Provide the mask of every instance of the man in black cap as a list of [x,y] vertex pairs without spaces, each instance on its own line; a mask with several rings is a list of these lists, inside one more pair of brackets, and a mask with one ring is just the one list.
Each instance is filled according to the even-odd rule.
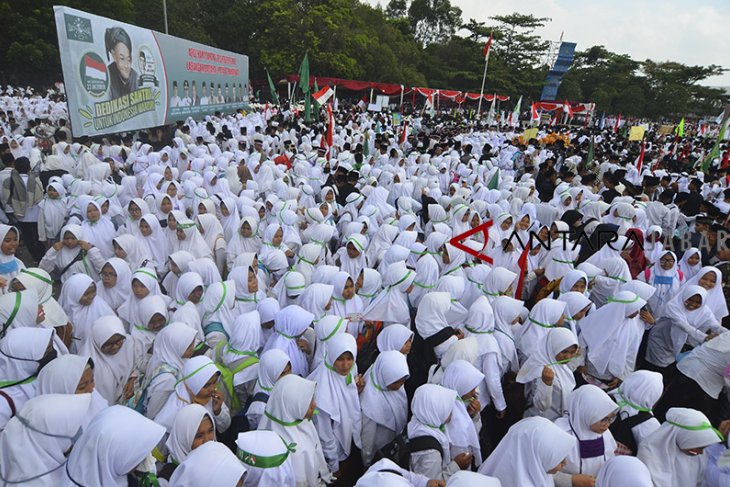
[[700,207],[704,199],[700,192],[703,182],[697,178],[693,178],[689,184],[689,194],[686,200],[680,206],[682,213],[689,217],[696,216],[700,211]]
[[642,181],[643,192],[649,199],[649,201],[656,201],[658,197],[657,188],[659,184],[659,178],[654,176],[645,176]]

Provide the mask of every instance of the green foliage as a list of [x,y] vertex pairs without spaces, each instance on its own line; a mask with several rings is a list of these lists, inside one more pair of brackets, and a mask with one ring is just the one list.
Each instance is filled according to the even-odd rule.
[[[494,37],[484,92],[538,100],[549,67],[544,64],[549,43],[536,35],[535,31],[551,20],[518,13],[492,17],[489,22],[462,21],[462,11],[448,0],[383,0],[385,7],[373,7],[359,0],[167,0],[169,34],[250,56],[250,78],[265,81],[267,68],[274,80],[297,71],[304,54],[308,52],[311,75],[366,80],[479,92],[484,66],[481,50],[490,34]],[[598,111],[650,117],[715,114],[729,98],[722,91],[699,85],[704,79],[724,72],[720,66],[687,66],[676,62],[635,61],[628,56],[610,52],[600,45],[576,53],[575,62],[560,84],[559,99],[596,102]],[[0,83],[46,85],[62,78],[52,5],[66,5],[117,20],[164,32],[163,0],[0,0],[0,17],[4,22],[0,34]]]

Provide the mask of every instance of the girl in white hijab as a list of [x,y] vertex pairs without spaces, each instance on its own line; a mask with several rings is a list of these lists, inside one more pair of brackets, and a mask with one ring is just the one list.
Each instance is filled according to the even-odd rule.
[[620,288],[623,285],[631,281],[631,274],[628,265],[624,259],[620,257],[610,257],[599,262],[598,267],[603,270],[603,273],[595,277],[594,283],[591,289],[590,299],[598,308],[606,304],[609,297],[613,296]]
[[238,459],[246,466],[247,475],[242,487],[255,487],[261,485],[274,485],[284,487],[296,487],[296,481],[292,461],[292,451],[296,447],[291,447],[275,432],[266,430],[241,432],[236,440]]
[[195,257],[190,253],[186,251],[179,251],[177,252],[172,252],[166,261],[170,271],[163,277],[161,284],[168,293],[173,293],[176,288],[179,277],[182,274],[189,271],[189,263],[195,260]]
[[366,268],[362,270],[355,283],[356,293],[363,301],[364,306],[368,306],[382,289],[382,276],[374,269]]
[[161,226],[158,219],[152,214],[142,215],[139,223],[142,240],[147,249],[147,254],[149,255],[155,269],[161,275],[164,273],[167,259],[170,254],[170,243]]
[[332,306],[334,288],[331,284],[315,283],[308,286],[301,295],[299,301],[300,306],[311,313],[315,316],[314,320],[315,322],[322,318]]
[[336,261],[339,262],[339,266],[343,271],[347,272],[352,276],[358,276],[362,269],[368,267],[368,263],[366,257],[366,251],[368,244],[368,240],[366,236],[359,234],[353,234],[345,241],[343,246],[335,255]]
[[682,288],[678,294],[670,300],[662,317],[657,320],[649,335],[646,357],[650,370],[662,372],[666,380],[671,378],[665,374],[671,373],[670,366],[675,363],[676,358],[685,346],[696,347],[720,334],[726,331],[718,322],[709,308],[704,306],[707,294],[703,287],[692,285]]
[[128,399],[132,396],[134,383],[136,379],[134,345],[129,337],[125,332],[122,323],[116,316],[108,315],[97,319],[93,324],[89,339],[82,348],[81,354],[90,356],[94,363],[94,373],[96,388],[100,395],[112,405]]
[[682,257],[678,265],[679,270],[683,273],[685,281],[690,279],[698,273],[702,267],[701,258],[701,254],[698,248],[694,247],[691,247],[683,253]]
[[[364,376],[365,385],[360,397],[362,413],[362,430],[361,434],[363,463],[367,468],[371,463],[376,452],[394,440],[396,436],[402,433],[406,426],[408,405],[406,394],[403,386],[409,375],[409,371],[406,356],[398,350],[382,351],[374,363]],[[393,325],[390,329],[400,325]]]
[[296,444],[295,450],[291,456],[296,482],[296,487],[307,487],[319,485],[321,481],[328,482],[333,480],[323,453],[321,444],[312,420],[316,405],[314,398],[316,383],[291,374],[279,379],[274,388],[265,409],[265,416],[259,425],[258,430],[270,430],[276,433],[289,445]]
[[411,319],[408,302],[408,294],[414,289],[415,272],[407,268],[405,262],[401,261],[390,265],[386,271],[384,278],[384,289],[370,303],[363,311],[363,318],[368,321],[382,321],[385,327],[395,323],[409,323]]
[[351,276],[346,272],[339,272],[334,277],[332,283],[334,288],[332,296],[333,303],[331,309],[332,313],[346,319],[348,323],[347,330],[350,334],[356,337],[360,334],[362,322],[362,314],[364,307],[363,301],[355,292],[355,283]]
[[646,370],[638,370],[629,375],[612,394],[620,408],[616,423],[611,425],[611,431],[621,450],[631,455],[635,455],[638,451],[638,447],[644,439],[661,426],[658,420],[654,418],[652,410],[664,392],[663,378],[659,373]]
[[698,285],[704,288],[707,292],[707,297],[705,305],[711,309],[716,319],[720,322],[728,315],[728,306],[723,292],[722,279],[722,275],[718,268],[711,266],[704,266],[693,277],[686,279],[682,287],[694,285]]
[[88,200],[81,208],[83,218],[83,222],[81,226],[87,241],[99,249],[104,259],[111,258],[114,254],[112,243],[113,238],[117,235],[114,225],[108,217],[102,214],[101,206],[95,200]]
[[482,423],[480,413],[481,407],[477,390],[479,386],[484,380],[484,375],[470,363],[464,360],[456,360],[447,366],[440,382],[442,386],[456,391],[458,395],[455,401],[451,419],[446,426],[446,431],[449,437],[452,457],[464,452],[469,453],[473,458],[474,464],[477,468],[482,462],[482,456],[479,439]]
[[154,341],[153,353],[147,365],[143,385],[135,398],[136,410],[150,418],[154,418],[164,405],[169,397],[173,393],[177,381],[182,378],[183,361],[192,356],[196,341],[196,334],[195,330],[182,323],[171,323],[158,332]]
[[231,336],[227,342],[219,342],[215,350],[215,358],[216,364],[222,374],[222,379],[227,395],[227,399],[232,409],[236,411],[246,404],[248,399],[252,394],[258,374],[259,362],[258,351],[261,341],[261,322],[259,312],[254,310],[240,315],[233,322],[231,328]]
[[195,449],[208,442],[216,442],[215,421],[209,410],[198,404],[190,404],[180,409],[176,416],[169,436],[165,444],[169,453],[168,459],[170,464],[175,466],[174,471]]
[[34,381],[42,367],[55,358],[56,353],[52,346],[54,332],[49,328],[23,327],[10,330],[0,342],[0,376],[4,379],[0,383],[0,392],[3,392],[0,401],[0,429],[4,428],[9,419],[32,397],[36,394]]
[[235,308],[237,313],[243,313],[255,310],[260,302],[266,298],[265,289],[261,282],[253,264],[247,264],[243,265],[238,265],[232,269],[228,277],[236,283],[235,299],[236,303]]
[[212,254],[220,273],[223,274],[226,262],[226,242],[224,234],[224,230],[221,224],[215,214],[202,214],[197,217],[199,228],[207,245],[210,247]]
[[158,414],[154,418],[155,422],[165,427],[169,433],[179,410],[189,404],[201,404],[215,419],[216,430],[221,433],[227,430],[231,423],[230,411],[223,401],[223,396],[216,388],[221,375],[212,360],[205,356],[198,356],[185,360],[182,371],[182,378],[177,381],[174,391],[170,396]]
[[40,371],[36,385],[36,391],[39,396],[47,394],[91,394],[91,401],[82,423],[84,427],[100,412],[109,406],[108,401],[102,397],[95,388],[94,365],[90,357],[68,354],[54,359]]
[[121,258],[127,263],[130,268],[136,269],[149,266],[150,268],[155,269],[155,263],[149,248],[146,244],[143,237],[138,236],[134,236],[130,234],[123,234],[113,239],[112,244],[114,248],[114,254],[117,258]]
[[217,282],[210,285],[206,290],[203,299],[203,314],[201,322],[206,342],[211,348],[215,348],[220,341],[226,340],[230,339],[232,325],[235,319],[235,310],[236,288],[235,281],[230,280],[223,282]]
[[665,305],[677,292],[680,288],[683,278],[677,265],[676,255],[670,251],[666,251],[659,255],[658,264],[646,269],[644,272],[639,274],[638,279],[654,286],[656,290],[653,296],[649,299],[648,303],[651,309],[656,312],[654,317],[659,317],[663,314]]
[[68,213],[66,199],[66,190],[61,182],[50,182],[46,188],[46,195],[39,205],[40,209],[38,221],[39,240],[47,242],[51,245],[55,243],[62,237],[60,231],[64,224]]
[[84,241],[84,233],[79,225],[65,225],[61,230],[61,241],[55,243],[46,253],[39,263],[39,267],[51,274],[56,273],[60,274],[60,281],[64,282],[71,276],[78,273],[86,273],[95,280],[99,278],[99,272],[103,265],[105,260],[99,249]]
[[306,282],[303,275],[298,272],[289,270],[276,284],[272,290],[276,296],[280,307],[285,307],[291,304],[298,304],[298,298],[306,287]]
[[449,325],[446,317],[446,313],[451,305],[451,295],[446,292],[433,292],[426,295],[422,300],[417,312],[415,319],[416,329],[425,342],[425,346],[433,349],[436,359],[440,360],[449,348],[463,336],[463,332],[455,330]]
[[571,331],[565,328],[554,328],[549,331],[535,350],[520,369],[516,379],[518,383],[526,384],[526,395],[529,407],[524,416],[542,416],[552,420],[561,417],[567,409],[568,397],[575,387],[575,379],[569,363],[576,355],[578,351],[578,341]]
[[494,335],[501,351],[503,364],[509,363],[509,370],[516,373],[519,368],[519,363],[513,330],[513,327],[519,327],[524,315],[527,316],[527,310],[523,307],[523,302],[508,296],[498,296],[492,304],[494,316]]
[[410,455],[410,470],[415,473],[423,475],[430,479],[447,480],[453,474],[462,469],[468,468],[472,461],[472,455],[465,452],[459,454],[452,458],[450,441],[446,427],[447,423],[452,419],[453,411],[458,395],[456,391],[434,384],[424,384],[415,391],[411,405],[413,415],[407,426],[407,433],[409,441],[413,446],[417,444],[414,440],[425,437],[434,438],[436,442],[429,441],[425,444],[423,449],[417,450],[412,448]]
[[595,487],[623,487],[630,485],[633,487],[654,487],[650,472],[644,463],[640,460],[631,456],[617,456],[608,459],[596,476]]
[[494,267],[485,280],[483,286],[483,291],[491,305],[497,297],[506,295],[508,296],[513,294],[513,283],[517,277],[517,274],[509,270],[502,267]]
[[249,423],[250,429],[256,429],[264,413],[264,410],[274,386],[279,379],[291,372],[291,365],[289,357],[282,351],[278,349],[271,349],[261,354],[258,369],[258,376],[251,401],[246,412],[246,417]]
[[304,278],[307,285],[311,284],[311,277],[320,258],[321,248],[319,245],[313,243],[309,243],[304,245],[299,249],[299,253],[294,268],[295,271],[301,273]]
[[153,269],[145,268],[138,268],[132,274],[132,279],[131,284],[132,292],[126,302],[118,308],[117,313],[118,315],[130,329],[134,326],[140,324],[139,306],[142,300],[149,296],[160,296],[167,306],[171,300],[167,295],[162,294],[156,275]]
[[116,405],[108,408],[96,416],[74,445],[66,465],[66,474],[73,485],[121,486],[128,486],[128,476],[132,474],[137,482],[143,482],[141,468],[145,468],[147,473],[154,472],[154,459],[150,454],[165,434],[164,428],[125,406]]
[[584,476],[589,476],[594,478],[607,459],[613,457],[617,445],[609,429],[618,412],[618,406],[606,393],[596,386],[586,384],[573,391],[568,398],[567,414],[555,421],[556,426],[571,434],[578,440],[567,458],[567,464],[561,473],[556,475],[556,480],[571,476],[573,483],[577,483],[578,479]]
[[65,476],[66,455],[81,434],[81,427],[87,415],[91,401],[91,394],[68,395],[64,394],[45,394],[28,401],[13,419],[9,421],[5,429],[0,435],[0,478],[4,485],[29,485],[41,487],[53,487],[64,484]]
[[131,293],[131,270],[128,264],[124,260],[117,257],[113,257],[105,262],[100,272],[101,278],[96,284],[97,296],[104,300],[108,304],[110,308],[116,312],[123,303],[127,300]]
[[588,297],[582,293],[573,291],[569,291],[560,295],[557,300],[566,303],[565,316],[565,324],[569,326],[571,330],[577,337],[580,333],[580,322],[594,306]]
[[347,466],[352,444],[360,449],[361,414],[360,409],[359,390],[362,385],[362,377],[357,375],[355,361],[357,353],[357,345],[354,337],[346,333],[340,333],[327,342],[326,351],[323,361],[308,378],[317,384],[314,399],[320,413],[313,419],[321,442],[324,455],[332,472],[340,472],[339,478],[351,478],[354,472],[347,472]]
[[722,436],[717,430],[713,428],[706,416],[700,412],[692,409],[678,408],[672,408],[667,412],[666,421],[661,427],[644,440],[639,447],[638,458],[649,468],[654,486],[671,487],[682,487],[700,485],[707,465],[707,455],[703,452],[706,447],[722,441]]
[[530,312],[527,318],[527,322],[521,326],[515,336],[518,353],[521,363],[524,363],[527,358],[531,356],[540,343],[542,338],[546,336],[550,329],[562,326],[564,322],[566,303],[547,298],[537,302]]
[[609,298],[608,303],[581,320],[581,342],[586,350],[584,378],[591,383],[603,388],[612,388],[629,375],[633,370],[643,335],[643,325],[639,323],[638,314],[646,302],[631,291],[620,291]]
[[290,359],[292,367],[292,373],[296,375],[305,376],[309,375],[309,364],[307,358],[310,345],[302,336],[315,318],[313,314],[296,305],[292,305],[280,310],[276,315],[274,327],[274,332],[264,346],[263,352],[276,348],[285,352]]
[[105,301],[96,295],[96,285],[90,276],[83,274],[76,274],[67,280],[63,285],[60,298],[60,303],[67,312],[70,320],[74,325],[74,336],[80,339],[82,347],[87,341],[91,334],[94,322],[100,317],[114,314],[114,312]]
[[176,234],[176,238],[172,243],[171,252],[184,251],[190,252],[196,258],[213,258],[213,252],[204,239],[198,230],[197,225],[191,220],[183,220],[177,221]]

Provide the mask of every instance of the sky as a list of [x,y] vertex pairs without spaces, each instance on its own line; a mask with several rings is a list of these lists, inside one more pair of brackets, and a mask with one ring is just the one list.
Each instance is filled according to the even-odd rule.
[[[636,60],[675,61],[690,65],[705,65],[716,64],[730,69],[730,0],[514,0],[451,0],[452,5],[462,8],[462,18],[465,22],[472,18],[490,25],[489,17],[516,12],[551,18],[547,25],[535,32],[546,39],[558,41],[564,31],[564,40],[578,43],[577,50],[584,50],[594,45],[604,45],[609,51],[628,55]],[[708,78],[702,85],[730,87],[730,70],[719,77]],[[365,0],[372,5],[387,5],[388,0]]]

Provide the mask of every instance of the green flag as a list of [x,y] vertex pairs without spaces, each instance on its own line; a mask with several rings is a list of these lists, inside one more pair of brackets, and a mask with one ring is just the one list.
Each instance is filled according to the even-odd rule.
[[274,83],[268,71],[269,70],[266,70],[269,86],[272,101],[275,105],[279,105],[280,104]]
[[685,132],[684,131],[685,124],[685,120],[683,117],[680,122],[675,129],[675,134],[680,137],[684,137]]
[[311,122],[311,103],[309,82],[310,74],[309,67],[308,54],[306,52],[299,69],[299,87],[304,94],[305,108],[305,122]]
[[713,147],[709,153],[703,161],[701,168],[702,172],[706,173],[711,165],[713,160],[720,156],[720,145],[724,137],[727,126],[727,117],[725,117],[719,131],[718,137]]
[[497,170],[492,177],[489,182],[487,186],[487,188],[491,190],[494,189],[498,189],[500,180],[500,172],[498,168]]

